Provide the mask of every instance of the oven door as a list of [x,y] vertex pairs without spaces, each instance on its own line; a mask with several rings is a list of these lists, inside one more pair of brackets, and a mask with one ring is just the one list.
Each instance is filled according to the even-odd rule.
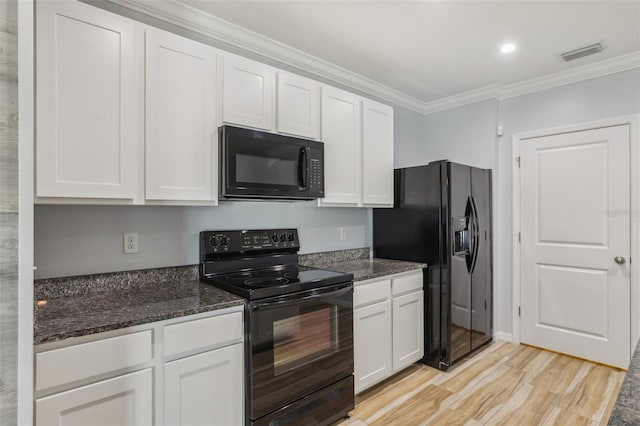
[[351,282],[333,286],[249,303],[249,375],[250,408],[248,414],[253,421],[337,381],[353,374],[353,288]]
[[258,131],[228,126],[223,126],[220,131],[221,145],[221,183],[223,195],[227,197],[254,198],[310,199],[308,188],[309,158],[309,150],[307,141],[300,139]]

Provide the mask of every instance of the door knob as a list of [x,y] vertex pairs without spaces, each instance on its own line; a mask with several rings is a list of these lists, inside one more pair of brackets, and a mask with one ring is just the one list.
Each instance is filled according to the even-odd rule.
[[626,262],[625,258],[621,256],[616,256],[614,259],[617,264],[622,265]]

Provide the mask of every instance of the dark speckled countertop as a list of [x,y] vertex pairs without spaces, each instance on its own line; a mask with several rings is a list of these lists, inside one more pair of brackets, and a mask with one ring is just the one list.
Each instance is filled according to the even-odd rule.
[[609,419],[608,424],[613,426],[634,425],[640,425],[640,343],[636,348],[619,394],[613,411]]
[[[236,306],[244,305],[244,299],[212,286],[187,277],[167,281],[138,283],[129,287],[120,287],[79,292],[81,294],[54,293],[41,291],[36,293],[34,324],[34,344],[38,344],[117,329]],[[86,286],[95,285],[96,278],[87,278]]]
[[427,264],[413,262],[374,258],[372,259],[361,259],[345,260],[329,263],[314,263],[305,265],[318,268],[331,270],[339,272],[350,273],[354,275],[354,282],[367,280],[369,279],[425,268]]

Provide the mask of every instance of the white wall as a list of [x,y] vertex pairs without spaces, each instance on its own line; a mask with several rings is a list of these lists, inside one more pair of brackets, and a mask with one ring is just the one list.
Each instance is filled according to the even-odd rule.
[[498,185],[499,197],[498,215],[501,219],[499,240],[496,241],[497,255],[500,260],[498,273],[499,281],[494,284],[500,287],[500,299],[495,302],[499,310],[500,330],[508,333],[512,331],[512,187],[512,157],[511,153],[512,135],[521,132],[543,129],[633,114],[640,113],[640,69],[631,70],[505,100],[500,103],[499,122],[504,128],[504,136],[500,138],[498,145],[499,156],[498,165],[500,177]]

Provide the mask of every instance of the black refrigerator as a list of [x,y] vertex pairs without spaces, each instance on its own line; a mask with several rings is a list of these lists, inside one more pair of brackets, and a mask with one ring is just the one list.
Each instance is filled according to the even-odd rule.
[[394,170],[394,207],[390,209],[373,209],[373,244],[375,257],[427,263],[424,287],[424,363],[445,370],[492,340],[492,240],[491,171],[446,161],[438,161],[425,165]]

